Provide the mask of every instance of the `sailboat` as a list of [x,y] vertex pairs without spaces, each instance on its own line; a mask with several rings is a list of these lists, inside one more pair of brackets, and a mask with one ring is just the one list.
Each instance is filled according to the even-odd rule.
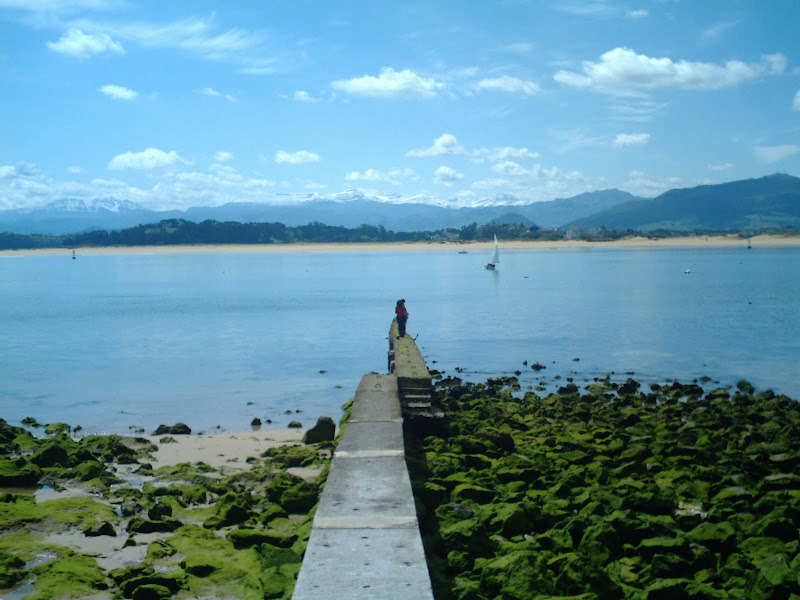
[[499,255],[499,250],[497,238],[495,233],[494,238],[494,243],[492,256],[489,263],[484,267],[490,271],[496,269],[496,265],[500,262]]

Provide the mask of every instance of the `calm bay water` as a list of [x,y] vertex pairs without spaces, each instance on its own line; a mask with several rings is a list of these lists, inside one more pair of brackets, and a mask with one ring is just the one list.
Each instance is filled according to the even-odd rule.
[[[709,377],[727,386],[744,377],[757,387],[800,397],[800,248],[596,248],[504,251],[498,272],[482,269],[490,253],[472,249],[464,256],[454,250],[428,251],[120,255],[0,257],[0,302],[2,306],[2,340],[0,344],[0,416],[15,424],[28,415],[44,423],[63,421],[82,425],[86,431],[124,433],[137,426],[149,432],[160,423],[187,422],[194,431],[247,430],[253,416],[282,427],[295,418],[310,426],[320,414],[337,418],[364,373],[386,371],[387,334],[397,297],[405,297],[410,315],[408,327],[432,368],[475,381],[520,370],[523,385],[574,376],[576,383],[613,372],[618,380],[630,372],[642,382]],[[521,363],[542,362],[548,369],[536,373]]]

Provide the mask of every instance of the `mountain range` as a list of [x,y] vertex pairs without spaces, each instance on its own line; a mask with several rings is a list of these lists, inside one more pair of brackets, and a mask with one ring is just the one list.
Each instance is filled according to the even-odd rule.
[[316,222],[351,228],[366,224],[397,231],[419,231],[457,228],[474,223],[534,223],[542,228],[564,228],[572,226],[588,229],[603,227],[619,230],[692,232],[697,231],[735,231],[800,230],[800,178],[784,174],[775,174],[757,179],[671,190],[649,200],[615,189],[590,192],[571,197],[527,204],[512,196],[486,198],[471,208],[453,208],[420,196],[393,200],[354,191],[325,196],[316,195],[292,204],[230,203],[219,206],[195,207],[186,210],[152,211],[130,202],[113,198],[100,198],[89,201],[78,199],[63,199],[41,207],[0,211],[0,231],[21,234],[69,234],[99,229],[117,230],[174,218],[192,221],[279,222],[291,227]]

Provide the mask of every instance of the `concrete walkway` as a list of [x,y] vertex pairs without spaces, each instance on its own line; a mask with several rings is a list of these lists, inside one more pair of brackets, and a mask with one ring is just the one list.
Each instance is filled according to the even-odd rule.
[[349,423],[335,453],[331,468],[314,521],[312,531],[292,600],[434,600],[418,525],[413,496],[404,457],[403,422],[396,376],[372,374],[363,377],[356,394]]

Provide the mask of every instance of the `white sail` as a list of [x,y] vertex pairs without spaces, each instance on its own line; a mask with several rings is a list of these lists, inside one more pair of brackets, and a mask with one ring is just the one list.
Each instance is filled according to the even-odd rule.
[[496,264],[500,262],[499,255],[499,251],[498,242],[495,234],[494,239],[494,244],[492,257],[489,263]]

